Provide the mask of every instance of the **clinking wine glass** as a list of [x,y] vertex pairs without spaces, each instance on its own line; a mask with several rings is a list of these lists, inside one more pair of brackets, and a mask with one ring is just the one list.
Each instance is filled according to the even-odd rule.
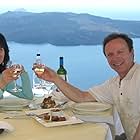
[[34,70],[36,74],[37,73],[39,75],[40,75],[44,72],[45,68],[44,70],[45,66],[44,64],[37,65],[35,63],[34,66],[36,65],[36,67]]
[[[50,90],[51,92],[54,86],[54,83],[40,79],[40,83],[39,88],[43,89],[45,91],[46,89],[49,95],[50,92]],[[37,73],[39,75],[43,74],[43,73],[45,69],[45,65],[43,64],[36,64],[38,65],[35,64],[33,65],[37,67],[34,69],[35,73]]]
[[[33,65],[34,71],[36,74],[40,75],[44,72],[45,68],[44,70],[45,66],[44,64],[40,64],[34,63]],[[43,89],[42,86],[43,81],[42,83],[43,80],[39,78],[36,76],[34,78],[33,84],[33,88],[36,89]]]
[[[19,77],[21,72],[23,68],[21,64],[12,64],[14,65],[10,66],[14,68],[13,77]],[[17,86],[16,80],[14,80],[14,88],[10,90],[13,92],[21,92],[23,90]]]

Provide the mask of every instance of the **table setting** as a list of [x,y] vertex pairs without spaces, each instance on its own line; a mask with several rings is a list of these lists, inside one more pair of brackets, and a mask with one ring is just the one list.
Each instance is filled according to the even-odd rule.
[[[1,121],[4,121],[10,124],[14,128],[13,131],[9,131],[9,136],[13,133],[20,137],[21,133],[23,134],[30,133],[26,129],[34,129],[30,127],[35,126],[34,132],[38,131],[40,133],[38,134],[46,135],[45,132],[45,128],[47,132],[48,131],[52,131],[49,129],[54,129],[54,130],[56,134],[59,128],[59,130],[65,128],[66,137],[65,137],[61,139],[65,139],[69,134],[72,130],[71,129],[76,127],[76,131],[80,134],[78,136],[80,140],[84,138],[85,137],[81,137],[82,133],[86,133],[81,129],[85,127],[89,128],[89,131],[92,130],[97,133],[86,134],[88,135],[96,138],[96,140],[112,140],[113,138],[112,132],[109,125],[110,125],[114,126],[114,122],[112,106],[108,104],[99,103],[95,102],[77,103],[75,103],[71,101],[63,96],[61,96],[62,93],[57,94],[55,93],[51,94],[46,94],[45,96],[41,97],[35,98],[31,101],[26,100],[17,98],[6,99],[2,99],[0,105],[0,115]],[[55,102],[55,104],[51,104],[54,106],[48,106],[42,107],[42,102],[47,103],[51,103]],[[21,131],[21,127],[20,129],[18,123],[21,123],[25,129],[22,133]],[[5,136],[5,140],[9,140],[8,137]],[[51,137],[55,137],[52,133]],[[32,136],[34,139],[35,140],[35,136]],[[27,140],[30,138],[28,136]],[[2,106],[6,105],[6,107]],[[59,138],[61,137],[59,134]],[[41,139],[45,140],[45,138]],[[16,137],[11,136],[14,138]],[[103,137],[101,138],[98,137]]]

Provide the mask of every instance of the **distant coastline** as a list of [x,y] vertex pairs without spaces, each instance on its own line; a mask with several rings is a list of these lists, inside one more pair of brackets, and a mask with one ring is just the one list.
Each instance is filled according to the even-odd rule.
[[95,45],[102,44],[102,42],[105,36],[113,32],[122,32],[127,34],[131,37],[135,38],[139,38],[140,36],[140,21],[122,20],[115,20],[108,18],[87,14],[64,13],[60,12],[33,13],[29,12],[13,11],[14,12],[9,11],[0,15],[0,32],[4,34],[6,37],[8,41],[13,41],[18,43],[31,44],[42,44],[46,43],[51,44],[57,46],[62,46],[66,47],[70,46],[89,45]]
[[[9,46],[10,45],[15,44],[13,45],[22,46],[20,47],[29,45],[30,47],[30,45],[33,46],[39,46],[39,45],[44,46],[48,46],[51,47],[49,46],[58,47],[79,47],[83,46],[87,47],[94,46],[99,46],[103,44],[101,43],[102,44],[90,45],[82,45],[68,46],[58,46],[47,43],[33,44],[35,43],[21,43],[13,41],[8,41]],[[137,39],[139,42],[140,38],[133,38],[131,39],[135,40],[136,43]]]

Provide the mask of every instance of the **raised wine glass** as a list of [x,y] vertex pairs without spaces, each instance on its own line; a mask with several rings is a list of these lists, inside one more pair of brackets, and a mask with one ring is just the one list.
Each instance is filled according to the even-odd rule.
[[[39,84],[36,85],[39,86],[38,89],[42,89],[45,93],[47,90],[47,94],[50,94],[50,91],[52,91],[54,86],[54,83],[40,79],[39,80]],[[39,75],[40,75],[44,72],[45,68],[45,65],[43,64],[37,64],[35,70],[34,68],[34,72],[38,74]]]
[[[21,72],[23,68],[21,64],[12,64],[14,65],[10,66],[14,68],[13,77],[19,77]],[[16,80],[14,80],[14,88],[10,90],[12,91],[10,92],[21,92],[23,90],[17,86]]]
[[35,73],[38,73],[36,74],[41,75],[44,71],[45,65],[43,64],[39,64],[39,65],[34,64],[34,67],[36,65],[36,68],[34,69]]

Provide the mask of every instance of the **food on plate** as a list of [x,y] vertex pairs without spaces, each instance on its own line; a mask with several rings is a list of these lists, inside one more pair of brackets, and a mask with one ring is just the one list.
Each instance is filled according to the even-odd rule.
[[42,103],[41,104],[41,108],[46,109],[50,108],[54,108],[56,105],[55,101],[52,99],[52,96],[50,96],[46,98],[45,97]]
[[38,117],[43,119],[46,120],[50,120],[50,116],[49,113],[45,113],[38,115]]
[[58,110],[52,110],[49,112],[38,115],[38,117],[44,119],[44,120],[53,122],[54,121],[66,121],[66,117],[62,114],[61,110],[57,109]]
[[61,117],[57,116],[52,116],[51,121],[66,121],[66,118],[63,116],[59,116]]

